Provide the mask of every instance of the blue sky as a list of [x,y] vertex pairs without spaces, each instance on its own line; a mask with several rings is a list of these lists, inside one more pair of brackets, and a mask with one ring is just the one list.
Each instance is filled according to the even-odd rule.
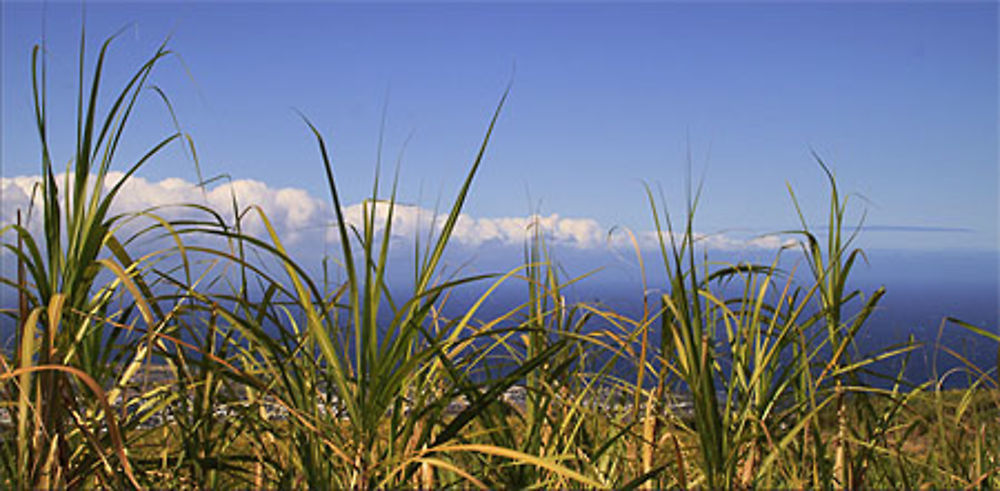
[[[513,75],[513,88],[466,209],[471,217],[516,217],[535,211],[642,230],[651,228],[642,182],[662,187],[672,210],[682,212],[688,152],[696,178],[705,176],[698,226],[699,230],[749,236],[797,225],[785,183],[792,185],[812,221],[825,224],[826,182],[810,154],[812,148],[830,164],[857,211],[865,210],[871,228],[861,244],[882,249],[998,251],[997,64],[997,5],[993,3],[856,3],[431,4],[97,3],[85,7],[89,47],[125,27],[111,49],[108,86],[115,86],[167,36],[176,55],[158,67],[153,79],[169,94],[183,126],[196,140],[204,173],[260,181],[274,188],[297,188],[320,200],[328,199],[317,149],[293,108],[303,111],[327,135],[347,203],[360,202],[370,187],[383,107],[388,108],[383,156],[390,171],[402,149],[401,200],[429,207],[451,198],[473,158],[498,99]],[[81,11],[79,4],[2,3],[2,176],[37,175],[38,149],[30,112],[30,48],[43,37],[43,9],[48,46],[50,108],[59,162],[70,157]],[[141,106],[124,155],[135,155],[173,128],[165,110],[150,92]],[[195,182],[195,171],[178,146],[146,167],[142,175],[151,182],[173,177]]]

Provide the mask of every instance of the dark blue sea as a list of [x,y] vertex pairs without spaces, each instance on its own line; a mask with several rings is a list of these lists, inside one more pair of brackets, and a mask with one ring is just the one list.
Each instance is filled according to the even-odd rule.
[[[984,370],[995,379],[1000,361],[1000,344],[946,319],[954,318],[995,334],[1000,333],[1000,275],[997,252],[913,252],[873,250],[866,253],[867,261],[859,259],[851,273],[847,291],[857,290],[867,297],[883,286],[886,292],[859,332],[852,350],[855,361],[900,346],[912,338],[919,346],[909,352],[868,366],[867,383],[887,385],[877,374],[895,376],[905,366],[905,379],[913,383],[942,379],[945,387],[967,386],[978,376],[977,370]],[[637,267],[604,261],[596,257],[568,255],[562,269],[564,278],[574,278],[596,268],[601,270],[562,291],[568,302],[584,301],[603,305],[617,312],[638,318],[642,314],[643,287]],[[510,281],[492,294],[481,310],[481,319],[493,318],[528,299],[524,282]],[[662,265],[646,263],[647,277],[646,291],[652,308],[658,307],[656,294],[666,291]],[[810,277],[808,267],[797,259],[802,256],[790,254],[778,264],[786,274],[794,273],[793,284],[808,288]],[[472,286],[457,292],[450,311],[456,315],[476,300],[485,288]],[[774,254],[761,254],[757,256],[715,254],[716,268],[743,260],[769,264]],[[846,318],[857,312],[861,304],[860,297],[847,304],[843,310]],[[608,328],[607,322],[593,321],[593,329]],[[718,290],[738,295],[734,286]],[[655,331],[649,342],[659,343]],[[633,369],[626,365],[618,368],[623,372]]]
[[[998,333],[1000,291],[997,253],[993,251],[971,252],[909,252],[868,251],[867,262],[861,261],[854,267],[848,287],[869,294],[883,286],[887,292],[858,335],[854,351],[859,356],[880,352],[906,342],[910,336],[920,345],[906,357],[905,377],[914,383],[944,377],[944,385],[950,387],[969,385],[977,374],[969,363],[997,377],[1000,348],[996,342],[968,331],[945,318],[956,318],[992,333]],[[589,276],[563,289],[567,303],[590,302],[633,317],[642,315],[643,286],[637,265],[626,259],[569,251],[553,258],[564,281],[592,272]],[[476,317],[480,319],[496,318],[529,298],[525,281],[512,278],[497,288],[483,303]],[[444,311],[445,315],[460,316],[496,281],[496,277],[471,283],[454,291]],[[459,276],[487,272],[504,273],[519,262],[517,257],[480,257],[478,270],[452,268]],[[648,260],[646,293],[656,308],[658,293],[666,290],[662,265]],[[790,254],[778,264],[785,273],[795,272],[793,283],[808,286],[809,271],[794,254]],[[13,348],[14,320],[8,315],[0,318],[0,339],[5,350]],[[756,257],[715,254],[714,262],[725,263],[747,260],[769,264],[773,254],[762,254]],[[871,366],[872,372],[896,374],[905,356],[898,356]],[[11,310],[16,305],[10,287],[2,295],[3,305]],[[585,329],[601,329],[609,327],[605,321],[596,318]],[[406,281],[399,281],[394,289],[401,297],[407,290]],[[847,314],[857,310],[859,299],[844,307]],[[635,367],[625,364],[616,368],[624,376]],[[444,266],[463,263],[469,258],[460,258]],[[871,383],[880,384],[878,377],[872,376]],[[650,342],[659,343],[654,334]]]

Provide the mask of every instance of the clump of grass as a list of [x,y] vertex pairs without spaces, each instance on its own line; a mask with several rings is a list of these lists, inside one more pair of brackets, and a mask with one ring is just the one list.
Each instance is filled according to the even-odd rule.
[[[942,391],[944,377],[912,386],[898,373],[882,374],[889,388],[873,387],[862,374],[881,360],[907,356],[914,342],[862,356],[853,345],[885,290],[865,294],[850,288],[850,271],[864,253],[851,247],[857,230],[845,234],[845,206],[830,168],[819,162],[831,186],[825,244],[810,228],[793,193],[804,268],[780,271],[781,249],[771,264],[714,264],[700,248],[693,224],[700,192],[691,196],[679,229],[647,188],[666,283],[642,285],[644,310],[634,318],[599,304],[567,300],[566,288],[589,277],[563,278],[537,225],[525,247],[525,262],[497,275],[441,277],[440,265],[506,99],[505,91],[442,225],[415,246],[413,289],[391,294],[389,255],[398,180],[384,199],[378,170],[359,225],[347,224],[326,140],[310,121],[303,118],[319,149],[337,221],[343,282],[329,285],[292,259],[263,209],[232,200],[231,216],[191,204],[197,217],[167,222],[151,210],[116,217],[108,210],[125,182],[165,146],[187,135],[171,133],[128,167],[124,177],[108,189],[103,187],[139,92],[166,49],[161,46],[99,115],[97,99],[108,41],[101,46],[91,82],[84,82],[85,47],[82,42],[76,150],[61,187],[53,169],[46,121],[44,59],[34,51],[35,111],[42,151],[42,233],[36,237],[22,223],[4,227],[5,248],[16,257],[25,274],[1,280],[19,293],[17,350],[0,356],[2,409],[11,417],[0,433],[0,484],[6,487],[435,488],[553,487],[557,488],[782,487],[1000,487],[1000,395],[1000,339],[993,332],[950,318],[949,323],[998,344],[998,367],[983,370],[956,353],[973,382],[966,390]],[[498,316],[483,318],[482,307],[502,284],[522,281],[527,298]],[[165,237],[171,245],[137,258],[121,225],[132,218],[150,221],[138,234]],[[456,287],[482,288],[474,303],[454,319],[442,313]],[[168,375],[154,385],[134,382],[154,358]],[[265,236],[248,235],[242,223],[251,216],[265,224]],[[636,367],[622,378],[621,366]]]
[[[85,81],[85,43],[80,43],[80,72],[75,151],[60,187],[53,164],[47,122],[45,63],[36,45],[32,59],[35,120],[41,146],[41,236],[36,237],[22,224],[7,225],[2,231],[5,237],[16,236],[18,246],[5,242],[4,247],[16,257],[20,268],[28,274],[19,281],[4,278],[4,283],[17,289],[22,304],[17,317],[18,332],[14,358],[2,357],[4,402],[17,438],[5,437],[1,448],[7,485],[25,488],[78,487],[86,480],[113,488],[137,483],[126,452],[128,436],[109,404],[121,395],[121,388],[151,352],[150,338],[128,340],[124,330],[135,324],[136,311],[149,333],[160,328],[161,314],[151,301],[149,288],[140,272],[143,265],[131,258],[116,235],[116,228],[124,217],[110,214],[110,206],[126,180],[180,134],[169,134],[129,166],[124,176],[107,190],[103,186],[138,97],[157,62],[169,53],[161,46],[131,77],[102,115],[97,102],[109,39],[101,46],[90,83]],[[115,346],[122,340],[130,346],[122,351]],[[115,299],[122,299],[121,307],[115,307]]]

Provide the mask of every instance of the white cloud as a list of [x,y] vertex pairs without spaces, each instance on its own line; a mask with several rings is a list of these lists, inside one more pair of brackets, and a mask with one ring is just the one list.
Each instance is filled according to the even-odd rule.
[[[328,202],[317,198],[298,188],[275,188],[256,180],[239,180],[218,184],[204,191],[191,182],[177,178],[151,181],[141,177],[132,177],[123,187],[112,208],[112,213],[128,213],[158,207],[156,213],[170,220],[196,214],[193,210],[176,205],[197,204],[214,209],[231,222],[234,196],[241,210],[251,205],[259,206],[265,213],[278,235],[287,246],[310,249],[320,243],[331,243],[338,240],[333,210]],[[540,227],[549,245],[586,250],[626,246],[631,242],[625,234],[615,233],[609,236],[607,227],[590,218],[563,217],[557,214],[513,217],[473,217],[463,213],[456,222],[452,242],[469,248],[486,245],[521,246],[535,233],[534,227]],[[425,239],[431,226],[440,231],[447,216],[419,206],[397,204],[394,209],[392,236],[394,241],[408,242],[418,235]],[[0,222],[7,224],[14,222],[17,208],[26,209],[32,190],[39,177],[0,177],[0,188],[3,192]],[[700,242],[711,249],[736,250],[749,248],[776,249],[788,242],[777,236],[739,239],[723,235],[699,235]],[[372,204],[359,203],[345,207],[344,216],[349,224],[360,227],[365,209],[372,209]],[[250,212],[243,224],[245,231],[260,236],[267,232],[255,212]],[[376,228],[381,231],[389,211],[388,203],[380,202],[374,206]],[[636,234],[639,246],[645,249],[657,247],[655,232],[640,232]],[[123,177],[121,172],[111,172],[105,180],[106,189]],[[37,230],[39,199],[37,195],[32,228]],[[61,185],[63,176],[59,176],[56,181]]]
[[[234,196],[241,210],[250,205],[256,205],[263,209],[280,236],[291,243],[301,240],[301,233],[311,227],[321,227],[328,213],[326,203],[311,196],[303,190],[291,188],[274,189],[262,182],[250,180],[239,180],[217,185],[204,191],[193,183],[179,178],[170,178],[159,181],[151,181],[141,177],[132,177],[124,185],[113,203],[110,214],[134,213],[150,209],[155,213],[167,219],[175,219],[200,215],[197,211],[180,205],[194,204],[208,207],[218,212],[231,223]],[[40,180],[39,176],[0,178],[0,187],[3,191],[3,206],[0,212],[0,223],[14,223],[17,208],[27,212],[29,199],[33,188]],[[256,213],[249,213],[244,224],[245,231],[256,234],[263,234],[265,230]],[[30,228],[37,230],[41,204],[40,196],[36,195]],[[104,190],[109,189],[123,177],[122,172],[111,172],[105,177]],[[56,181],[61,193],[65,175],[58,175]]]

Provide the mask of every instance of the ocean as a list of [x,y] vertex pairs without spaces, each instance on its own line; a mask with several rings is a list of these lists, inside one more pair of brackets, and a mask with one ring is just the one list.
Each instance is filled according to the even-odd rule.
[[[965,364],[965,360],[995,376],[1000,358],[1000,346],[993,341],[944,320],[949,316],[997,334],[1000,296],[997,252],[990,251],[970,252],[909,252],[876,250],[867,252],[868,263],[858,262],[852,274],[848,289],[859,289],[867,295],[884,285],[886,293],[858,335],[854,350],[857,355],[874,354],[906,342],[911,335],[920,346],[909,354],[905,372],[907,379],[915,383],[944,376],[943,386],[966,386],[974,379],[975,371]],[[609,262],[605,256],[574,254],[570,251],[556,258],[563,278],[572,278],[596,269],[593,275],[567,287],[563,292],[568,303],[587,302],[604,306],[621,314],[637,317],[642,313],[643,289],[637,267],[618,258]],[[527,287],[523,280],[511,279],[491,293],[475,316],[479,319],[494,319],[527,300]],[[460,287],[453,292],[444,311],[445,316],[459,317],[484,294],[494,279],[486,279]],[[665,291],[662,267],[647,259],[647,293],[654,308],[659,305],[656,294]],[[796,266],[800,254],[788,254],[779,266],[786,272],[796,270],[796,285],[808,285],[808,271],[803,263]],[[13,348],[15,319],[8,315],[0,317],[0,341],[7,352]],[[880,362],[869,368],[881,373],[897,373],[904,357],[900,356]],[[715,261],[728,262],[745,259],[767,264],[769,255],[762,253],[756,257],[715,254]],[[2,299],[9,312],[15,312],[12,293],[8,287]],[[485,262],[484,270],[462,272],[468,274],[486,271],[504,272],[509,269]],[[589,330],[607,328],[607,322],[597,319],[584,328]],[[399,281],[393,289],[397,295],[406,295],[406,281]],[[627,363],[615,368],[620,375],[626,376],[634,367]],[[844,309],[849,315],[860,303],[856,299]],[[493,258],[495,263],[518,264],[509,258]],[[658,344],[655,331],[649,342]],[[872,383],[881,384],[878,378],[871,378]]]

